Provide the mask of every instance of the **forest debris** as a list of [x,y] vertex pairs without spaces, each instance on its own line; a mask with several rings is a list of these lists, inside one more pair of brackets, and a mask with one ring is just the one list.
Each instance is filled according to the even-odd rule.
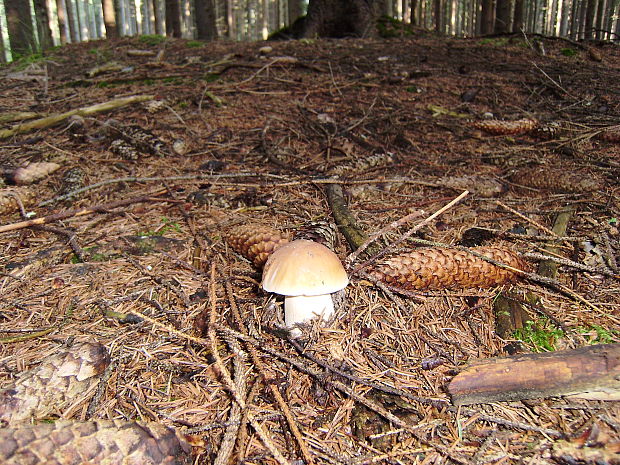
[[88,422],[59,421],[34,425],[13,426],[9,428],[0,429],[0,461],[5,465],[28,465],[33,463],[51,465],[102,465],[149,464],[178,465],[190,463],[189,456],[191,449],[186,439],[172,429],[161,424],[149,422],[128,422],[120,420],[97,420]]
[[76,166],[75,167],[68,169],[63,175],[61,188],[59,193],[62,195],[66,195],[71,193],[71,192],[82,188],[84,185],[85,174],[83,168]]
[[485,120],[473,122],[472,125],[475,128],[494,135],[517,135],[529,132],[536,128],[539,124],[537,120],[529,118],[525,118],[513,121],[491,120]]
[[233,228],[226,232],[224,236],[229,245],[236,251],[252,262],[258,268],[262,268],[270,254],[280,246],[288,242],[290,238],[285,234],[277,230],[270,227],[258,224],[245,224]]
[[156,52],[151,50],[129,49],[126,52],[127,55],[131,57],[154,57],[156,56]]
[[394,153],[380,153],[365,157],[358,157],[349,163],[340,163],[329,171],[329,175],[338,175],[357,174],[363,171],[376,168],[384,168],[394,163]]
[[32,130],[46,128],[57,124],[65,120],[74,115],[85,116],[90,116],[101,112],[108,111],[132,104],[154,99],[154,95],[136,95],[134,96],[124,97],[93,105],[70,110],[66,112],[52,115],[39,119],[20,124],[8,129],[0,130],[0,139],[5,139],[20,134],[28,132]]
[[10,187],[0,190],[0,215],[12,213],[18,210],[19,207],[18,198],[22,205],[26,207],[32,205],[36,199],[36,194],[34,190],[21,187]]
[[498,181],[497,180],[487,176],[473,175],[467,175],[463,176],[442,178],[437,184],[460,191],[467,190],[480,197],[487,198],[494,197],[502,193],[506,190],[503,184]]
[[[497,266],[463,250],[458,250],[438,248],[420,248],[407,253],[399,254],[373,266],[368,272],[370,276],[397,289],[412,290],[457,289],[480,287],[488,287],[504,284],[515,281],[518,276],[517,272]],[[525,271],[529,268],[528,264],[515,253],[509,250],[497,247],[475,247],[470,250],[510,267]]]
[[14,183],[18,185],[27,185],[32,184],[46,177],[61,167],[59,164],[51,162],[33,162],[18,168],[14,172],[11,177]]
[[32,119],[41,116],[41,114],[36,112],[28,112],[25,111],[21,112],[12,112],[4,113],[0,114],[0,124],[17,121],[20,121]]
[[123,69],[125,66],[115,61],[111,61],[100,65],[96,66],[87,71],[86,74],[90,79],[100,74],[119,71]]
[[562,169],[558,168],[554,170],[546,166],[535,166],[524,168],[518,170],[510,176],[510,180],[517,185],[539,189],[548,190],[552,192],[563,193],[579,193],[595,191],[601,189],[603,182],[593,175],[587,175],[567,170],[564,166]]
[[45,358],[40,364],[23,374],[12,387],[0,392],[0,419],[12,425],[18,422],[45,418],[52,414],[60,413],[97,385],[99,376],[107,366],[110,360],[106,349],[102,344],[84,342],[75,345]]
[[614,128],[609,128],[602,131],[598,133],[597,138],[606,142],[616,143],[620,143],[620,127],[612,127]]
[[601,400],[620,400],[620,344],[603,344],[556,352],[529,354],[475,361],[453,378],[448,387],[449,392],[455,405],[464,405],[563,395],[574,395],[581,398]]

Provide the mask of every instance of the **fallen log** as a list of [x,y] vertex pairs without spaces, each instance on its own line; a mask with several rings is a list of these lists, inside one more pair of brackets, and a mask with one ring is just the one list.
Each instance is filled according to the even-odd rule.
[[562,351],[521,355],[499,358],[493,358],[474,362],[453,378],[449,385],[448,390],[455,406],[502,401],[512,401],[533,398],[570,395],[576,397],[597,400],[613,400],[620,401],[620,344],[603,344]]

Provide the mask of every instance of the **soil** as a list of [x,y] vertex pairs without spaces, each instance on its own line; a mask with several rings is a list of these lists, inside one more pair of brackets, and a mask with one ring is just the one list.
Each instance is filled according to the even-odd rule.
[[[413,36],[376,40],[313,40],[251,43],[203,42],[148,37],[81,43],[55,49],[42,58],[1,68],[1,113],[35,111],[34,119],[131,96],[146,96],[144,101],[72,118],[0,139],[0,163],[7,185],[15,181],[15,170],[30,163],[54,162],[58,169],[1,192],[18,191],[29,219],[57,215],[38,224],[17,224],[25,220],[13,200],[3,199],[1,224],[14,226],[0,232],[0,388],[10,388],[18,376],[64,345],[81,340],[102,342],[113,359],[101,396],[83,398],[56,416],[79,420],[99,418],[158,421],[202,438],[197,463],[211,463],[225,451],[223,436],[235,442],[229,461],[274,464],[273,447],[290,460],[303,458],[283,412],[288,408],[315,463],[620,463],[620,409],[617,402],[557,396],[455,407],[446,389],[452,377],[471,361],[492,357],[620,342],[620,230],[620,143],[620,47],[610,44],[575,44],[567,40],[516,35],[477,39],[442,38],[419,32]],[[563,241],[553,243],[556,255],[566,260],[550,285],[531,278],[488,288],[418,290],[395,294],[354,273],[343,303],[330,325],[310,324],[296,343],[281,337],[281,302],[260,290],[260,270],[226,244],[226,232],[238,224],[256,223],[291,233],[313,222],[332,220],[325,190],[330,181],[342,184],[350,213],[367,235],[388,227],[374,246],[392,253],[417,247],[424,240],[450,246],[500,246],[522,254],[543,253],[558,213],[570,211]],[[526,308],[533,323],[499,330],[495,304],[499,295],[508,296]],[[505,121],[528,120],[535,130],[494,130],[473,123],[488,118]],[[394,245],[406,232],[467,190],[471,192],[421,227],[405,242]],[[341,234],[335,249],[343,260],[353,251]],[[248,425],[244,410],[262,425],[266,439]],[[253,340],[240,340],[222,328],[249,333]],[[233,410],[234,396],[243,398],[247,409]],[[388,225],[417,211],[409,223]],[[230,371],[235,388],[228,385],[222,370]],[[286,409],[274,397],[273,386],[283,397]]]

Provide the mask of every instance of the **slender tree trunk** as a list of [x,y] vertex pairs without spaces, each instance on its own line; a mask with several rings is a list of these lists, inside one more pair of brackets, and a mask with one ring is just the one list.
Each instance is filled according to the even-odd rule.
[[514,7],[514,12],[512,28],[512,32],[520,32],[524,27],[524,13],[525,9],[524,0],[515,0]]
[[156,34],[165,35],[164,26],[164,22],[162,16],[162,10],[160,4],[158,0],[152,0],[152,7],[154,19],[154,26]]
[[216,25],[215,0],[195,0],[194,6],[195,11],[197,38],[201,40],[211,41],[217,39],[218,35]]
[[35,18],[40,49],[44,50],[53,47],[53,42],[51,30],[49,24],[50,23],[49,18],[50,17],[48,7],[46,0],[33,0]]
[[69,31],[70,41],[73,43],[79,42],[79,37],[75,22],[76,16],[75,18],[76,13],[73,5],[72,0],[65,0],[66,14],[67,14],[66,18]]
[[494,28],[494,7],[493,0],[482,0],[482,20],[481,31],[483,35],[492,33]]
[[443,30],[444,19],[442,13],[442,0],[433,0],[434,15],[435,23],[434,27],[435,31],[441,33]]
[[584,35],[584,39],[588,40],[593,38],[594,20],[596,12],[596,0],[588,0],[587,2],[585,18]]
[[181,30],[180,13],[179,0],[166,0],[165,4],[166,28],[166,35],[177,38],[181,38]]
[[417,26],[419,25],[418,4],[418,0],[411,0],[410,9],[410,22],[413,26]]
[[7,22],[11,52],[14,58],[18,55],[26,55],[31,53],[37,49],[32,26],[32,20],[30,7],[30,3],[23,0],[4,0],[5,12]]
[[298,18],[304,14],[303,9],[304,4],[303,0],[288,0],[287,4],[288,8],[288,12],[289,24],[291,24]]
[[558,0],[551,0],[550,7],[548,2],[547,18],[546,25],[546,29],[545,33],[549,35],[555,35],[556,21],[558,5]]
[[117,25],[116,18],[114,0],[102,0],[103,15],[106,33],[106,37],[110,39],[114,39],[119,37],[119,33]]
[[571,0],[562,0],[562,13],[560,25],[560,33],[559,31],[560,36],[565,37],[568,35],[568,21],[572,5]]
[[512,4],[512,0],[497,0],[496,9],[496,13],[494,29],[494,33],[505,33],[510,32],[511,28],[510,20]]
[[56,0],[57,15],[58,21],[59,34],[60,42],[63,45],[68,42],[68,30],[67,19],[64,0]]
[[595,37],[598,39],[602,39],[604,34],[605,25],[605,21],[604,17],[607,5],[607,2],[604,0],[598,0],[598,6],[597,11],[595,19]]

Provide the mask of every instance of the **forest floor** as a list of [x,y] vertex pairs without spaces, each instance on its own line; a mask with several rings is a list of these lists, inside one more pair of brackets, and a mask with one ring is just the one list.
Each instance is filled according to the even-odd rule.
[[[46,412],[45,418],[144,420],[162,422],[204,441],[193,451],[199,463],[275,463],[302,458],[305,447],[315,463],[361,464],[382,463],[620,463],[620,409],[617,402],[557,395],[456,406],[446,388],[453,376],[475,360],[620,342],[620,143],[620,47],[609,44],[580,45],[559,39],[514,36],[474,39],[445,38],[421,33],[417,36],[376,40],[314,40],[254,43],[206,43],[150,37],[82,43],[55,49],[44,58],[0,68],[0,112],[34,112],[31,120],[111,101],[110,107],[12,132],[0,130],[0,167],[8,185],[0,195],[0,374],[0,388],[11,388],[21,374],[74,341],[97,341],[108,349],[112,361],[99,390]],[[252,222],[287,232],[333,217],[324,191],[331,181],[342,184],[349,211],[366,235],[388,228],[377,244],[391,252],[418,247],[421,240],[453,245],[496,245],[524,254],[543,253],[558,213],[568,218],[555,254],[567,260],[549,285],[532,278],[490,287],[390,292],[358,273],[351,273],[344,303],[333,322],[323,327],[314,322],[294,344],[277,331],[279,309],[259,287],[261,272],[225,242],[226,230]],[[531,323],[500,329],[497,296],[507,296],[529,311]],[[538,120],[536,130],[502,134],[471,122],[483,120],[485,112],[505,121]],[[406,232],[467,190],[471,192],[419,227],[408,241],[394,245]],[[57,215],[37,224],[26,223],[9,192],[16,192],[33,218]],[[341,235],[335,252],[344,260],[353,250]],[[144,95],[140,104],[118,99]],[[289,419],[301,430],[296,438]],[[388,225],[411,214],[403,224]],[[241,398],[244,409],[232,407]]]

